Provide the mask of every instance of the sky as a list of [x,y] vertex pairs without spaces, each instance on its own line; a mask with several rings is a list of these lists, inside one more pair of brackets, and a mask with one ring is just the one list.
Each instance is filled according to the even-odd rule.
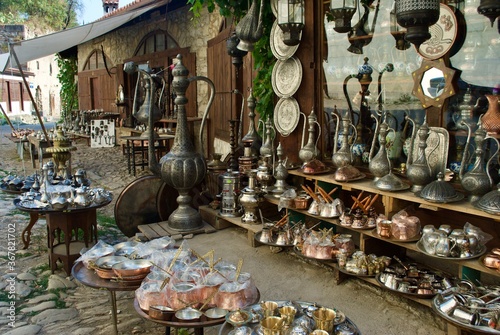
[[[83,6],[81,13],[78,13],[78,22],[81,24],[85,24],[90,23],[98,19],[104,15],[103,7],[102,4],[102,0],[82,0],[81,2]],[[119,0],[119,8],[123,7],[130,3],[134,2],[136,0]]]

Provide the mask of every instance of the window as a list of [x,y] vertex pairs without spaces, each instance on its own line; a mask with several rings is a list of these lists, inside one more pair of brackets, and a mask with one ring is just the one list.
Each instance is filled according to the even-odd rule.
[[139,44],[133,56],[138,56],[163,51],[169,49],[178,48],[178,45],[173,38],[168,35],[169,34],[162,30],[156,30],[146,35]]
[[90,70],[103,69],[107,66],[104,63],[109,64],[108,58],[105,54],[105,53],[100,50],[95,49],[90,55],[87,59],[83,67],[82,71]]

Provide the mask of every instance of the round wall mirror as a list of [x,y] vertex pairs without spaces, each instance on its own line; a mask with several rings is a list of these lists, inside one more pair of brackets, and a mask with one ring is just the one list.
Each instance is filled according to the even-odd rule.
[[421,83],[420,82],[423,93],[428,97],[431,98],[436,98],[442,94],[445,87],[446,82],[442,71],[434,67],[433,67],[428,70],[424,72]]

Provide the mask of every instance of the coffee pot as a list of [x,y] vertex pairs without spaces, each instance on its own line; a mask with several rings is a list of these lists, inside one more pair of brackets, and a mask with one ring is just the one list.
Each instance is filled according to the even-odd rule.
[[73,204],[77,206],[85,207],[89,206],[92,202],[93,200],[94,194],[89,192],[89,188],[82,186],[74,190],[75,193],[73,201]]
[[[317,146],[318,141],[321,136],[321,127],[317,120],[317,117],[313,109],[310,114],[307,118],[308,122],[308,142],[304,146],[305,134],[305,129],[306,123],[304,122],[303,132],[302,137],[301,148],[298,153],[299,157],[304,164],[318,157],[319,150]],[[318,127],[319,133],[317,138],[315,139],[316,132],[315,128],[316,124]]]

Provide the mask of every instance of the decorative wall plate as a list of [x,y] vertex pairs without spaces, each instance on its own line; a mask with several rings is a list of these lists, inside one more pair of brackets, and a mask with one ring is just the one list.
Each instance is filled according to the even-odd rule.
[[456,40],[458,31],[458,21],[453,9],[444,4],[440,4],[440,13],[438,21],[428,29],[431,35],[430,39],[422,43],[417,51],[421,56],[427,59],[432,60],[440,58],[449,52]]
[[274,125],[276,129],[281,135],[286,137],[292,133],[295,129],[298,124],[300,117],[300,108],[296,99],[292,97],[286,98],[281,98],[277,103],[274,110]]
[[275,93],[278,97],[282,98],[286,98],[291,96],[296,93],[301,83],[302,79],[302,67],[300,62],[297,57],[292,57],[286,60],[278,60],[275,65],[272,72],[272,86]]
[[283,31],[278,25],[276,20],[273,25],[270,34],[270,44],[271,50],[275,58],[279,60],[285,60],[293,56],[299,47],[299,43],[295,46],[290,46],[286,45],[283,41]]

